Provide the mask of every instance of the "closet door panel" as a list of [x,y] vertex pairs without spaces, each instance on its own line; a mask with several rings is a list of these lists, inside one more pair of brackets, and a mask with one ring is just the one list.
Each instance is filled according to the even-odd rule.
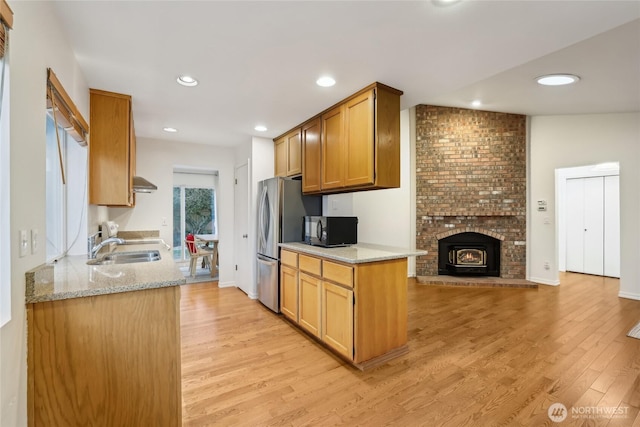
[[619,185],[619,176],[606,176],[604,179],[604,276],[620,278],[620,208]]
[[566,270],[573,272],[583,272],[584,266],[584,179],[568,179],[566,183],[566,231],[567,235],[566,254]]
[[603,275],[604,271],[604,183],[603,177],[584,178],[585,185],[584,188],[585,201],[584,208],[584,273],[596,275]]

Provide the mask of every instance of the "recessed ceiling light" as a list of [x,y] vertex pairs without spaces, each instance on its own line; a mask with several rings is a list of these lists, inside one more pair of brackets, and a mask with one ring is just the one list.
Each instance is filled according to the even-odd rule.
[[177,129],[175,128],[169,127],[165,127],[162,129],[166,132],[173,133],[177,132]]
[[335,85],[336,81],[332,78],[328,76],[323,76],[325,77],[320,77],[316,82],[316,84],[322,87],[330,87],[334,85]]
[[257,131],[262,132],[267,131],[267,127],[263,125],[257,125],[253,128]]
[[580,77],[576,75],[570,74],[550,74],[537,77],[536,80],[538,84],[550,86],[568,85],[579,81]]
[[199,82],[194,78],[188,75],[182,75],[177,78],[177,82],[180,84],[184,86],[196,86]]
[[480,100],[475,100],[473,101],[472,101],[471,105],[474,107],[480,107],[482,104]]

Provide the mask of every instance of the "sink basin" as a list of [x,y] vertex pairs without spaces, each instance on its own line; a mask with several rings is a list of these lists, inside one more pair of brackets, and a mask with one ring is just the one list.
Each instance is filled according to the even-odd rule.
[[117,253],[119,252],[106,254],[99,258],[87,261],[87,265],[106,265],[119,264],[136,263],[157,261],[161,259],[159,250],[144,250],[146,251],[127,252]]

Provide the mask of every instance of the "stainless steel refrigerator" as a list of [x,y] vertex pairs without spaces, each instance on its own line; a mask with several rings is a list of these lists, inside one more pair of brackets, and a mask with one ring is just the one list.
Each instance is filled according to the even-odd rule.
[[279,310],[279,267],[280,251],[277,243],[303,241],[304,216],[311,215],[322,215],[322,196],[302,196],[301,181],[287,178],[276,177],[259,182],[258,187],[257,262],[257,277],[258,299],[267,307],[278,314]]

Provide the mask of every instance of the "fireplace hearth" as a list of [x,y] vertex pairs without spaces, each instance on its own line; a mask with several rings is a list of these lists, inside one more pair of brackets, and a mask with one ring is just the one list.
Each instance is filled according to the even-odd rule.
[[439,240],[438,245],[439,249],[438,254],[438,274],[443,275],[465,275],[500,276],[500,240],[494,238],[480,233],[468,232],[464,232],[447,237]]

